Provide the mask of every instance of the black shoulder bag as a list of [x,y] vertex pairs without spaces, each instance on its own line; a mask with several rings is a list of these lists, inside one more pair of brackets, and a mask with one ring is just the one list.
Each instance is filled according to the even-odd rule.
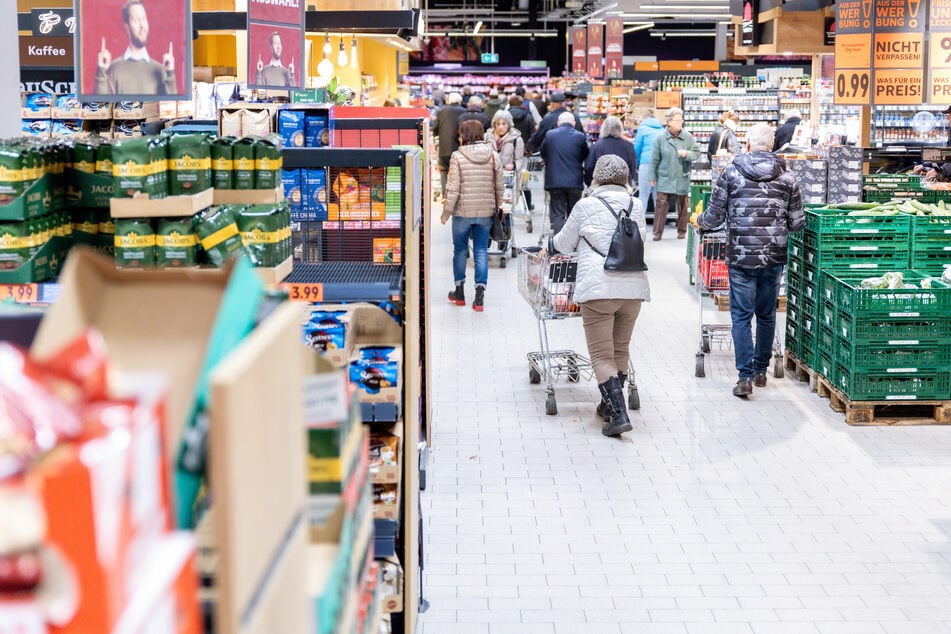
[[633,208],[633,197],[625,213],[616,212],[604,198],[597,196],[596,198],[608,209],[618,222],[606,255],[595,248],[586,237],[582,236],[590,248],[599,255],[605,258],[604,269],[609,271],[626,272],[640,272],[647,271],[648,267],[644,261],[644,244],[637,225],[630,215]]

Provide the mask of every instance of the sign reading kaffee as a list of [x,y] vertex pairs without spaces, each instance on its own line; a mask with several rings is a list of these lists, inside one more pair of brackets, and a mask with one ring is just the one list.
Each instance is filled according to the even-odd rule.
[[67,37],[19,37],[20,65],[25,68],[36,67],[51,67],[72,68],[74,61],[74,51],[73,38]]

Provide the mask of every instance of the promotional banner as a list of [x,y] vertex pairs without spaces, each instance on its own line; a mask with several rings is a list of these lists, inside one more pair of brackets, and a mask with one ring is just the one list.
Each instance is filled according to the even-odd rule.
[[587,31],[585,26],[574,26],[572,29],[572,73],[576,75],[585,75],[587,68],[586,62],[587,56]]
[[300,25],[304,24],[304,6],[301,0],[248,0],[248,20],[254,22],[265,22],[277,24]]
[[932,0],[930,4],[929,27],[929,90],[927,101],[933,104],[951,104],[951,0]]
[[191,0],[75,0],[76,31],[75,36],[75,73],[81,99],[93,101],[147,100],[192,100],[192,51]]
[[603,67],[604,61],[604,51],[603,46],[604,28],[604,24],[599,22],[593,22],[588,24],[587,31],[587,75],[591,78],[604,78],[604,72]]
[[251,23],[248,30],[249,60],[248,84],[251,88],[270,89],[302,88],[303,60],[301,31],[299,27],[279,26],[261,23]]
[[248,0],[248,83],[250,88],[265,89],[280,89],[301,88],[305,85],[304,40],[305,5],[301,0]]
[[623,32],[624,28],[623,18],[619,17],[609,17],[606,21],[605,50],[605,55],[606,73],[608,78],[618,78],[622,77],[624,33]]

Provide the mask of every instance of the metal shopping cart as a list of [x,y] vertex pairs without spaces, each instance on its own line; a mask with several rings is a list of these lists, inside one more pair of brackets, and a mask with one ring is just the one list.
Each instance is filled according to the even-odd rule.
[[[691,260],[691,271],[698,297],[699,315],[699,350],[695,356],[695,377],[705,377],[705,358],[716,343],[721,350],[732,345],[732,323],[704,322],[704,301],[707,297],[715,302],[729,301],[729,277],[726,261],[726,233],[722,231],[708,232],[701,232],[689,225],[690,237],[688,254]],[[777,327],[773,348],[774,365],[773,373],[776,378],[782,378],[784,374],[784,366],[780,336],[781,329]]]
[[500,268],[505,268],[510,251],[512,259],[517,257],[518,250],[514,238],[513,213],[515,209],[521,206],[527,208],[523,200],[518,200],[522,195],[517,173],[511,169],[503,171],[505,186],[501,208],[505,214],[503,224],[505,231],[505,238],[500,241],[490,241],[488,256],[500,257],[499,264]]
[[[572,350],[550,350],[547,321],[581,317],[581,308],[573,300],[577,267],[577,254],[551,255],[540,255],[538,246],[520,249],[518,257],[518,287],[521,294],[533,309],[536,319],[541,350],[528,353],[530,384],[538,384],[544,379],[547,385],[546,414],[557,415],[557,405],[553,384],[558,380],[565,379],[569,382],[576,383],[583,379],[589,380],[595,377],[590,359]],[[628,409],[639,410],[640,403],[633,366],[629,363],[628,374]]]
[[[518,186],[513,198],[511,207],[511,211],[513,218],[524,220],[526,233],[533,233],[533,214],[532,210],[528,204],[525,192],[530,185],[530,173],[527,169],[520,172],[514,172],[513,176]],[[508,173],[506,173],[506,186],[508,189]]]

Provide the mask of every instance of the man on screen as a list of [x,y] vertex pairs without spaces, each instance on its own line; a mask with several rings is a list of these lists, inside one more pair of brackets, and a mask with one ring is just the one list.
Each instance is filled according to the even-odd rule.
[[294,67],[293,58],[289,63],[288,68],[284,68],[281,59],[283,50],[280,34],[275,31],[269,35],[269,45],[271,49],[271,61],[265,66],[262,56],[258,57],[256,69],[256,84],[263,86],[285,86],[290,87],[294,85]]
[[122,9],[122,17],[129,40],[129,44],[121,59],[113,60],[111,52],[106,48],[106,39],[102,39],[101,49],[98,54],[95,87],[96,94],[137,95],[167,95],[178,94],[175,72],[175,64],[172,41],[168,46],[168,52],[163,55],[161,64],[151,58],[146,48],[149,32],[149,24],[143,0],[127,0]]

